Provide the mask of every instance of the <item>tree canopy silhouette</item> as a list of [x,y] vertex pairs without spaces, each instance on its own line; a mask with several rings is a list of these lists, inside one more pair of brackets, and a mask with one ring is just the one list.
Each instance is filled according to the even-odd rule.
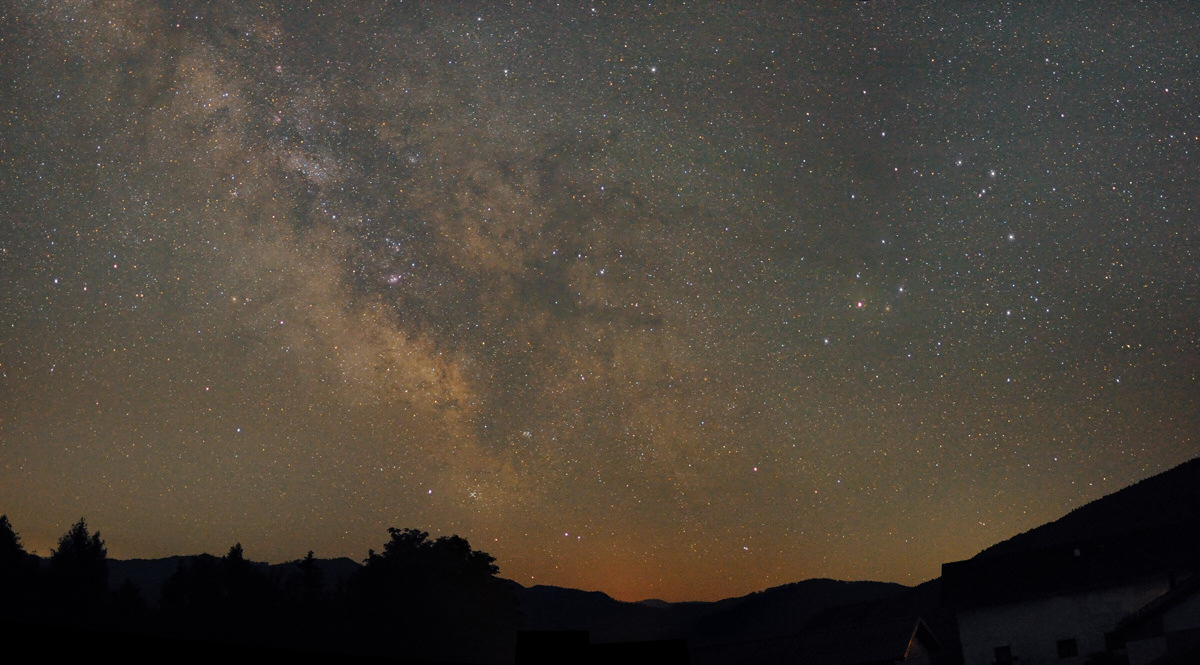
[[282,595],[276,583],[259,566],[246,559],[241,544],[237,543],[220,559],[207,554],[192,558],[190,562],[181,561],[177,569],[164,583],[162,590],[161,608],[180,636],[203,639],[215,638],[241,642],[270,643],[281,612]]
[[412,657],[428,657],[434,653],[474,661],[495,652],[515,629],[517,621],[515,594],[496,577],[499,570],[490,554],[472,549],[468,541],[456,535],[429,540],[429,533],[416,529],[389,528],[390,538],[380,554],[370,550],[363,567],[350,579],[345,599],[349,609],[375,637],[391,642],[378,645],[385,651]]
[[0,570],[6,571],[15,566],[22,564],[28,556],[20,542],[20,537],[15,533],[7,515],[0,515]]
[[[492,555],[472,548],[467,540],[456,535],[431,539],[424,530],[392,528],[380,552],[370,550],[362,566],[353,570],[316,559],[311,551],[300,561],[273,567],[248,560],[239,542],[220,558],[207,554],[181,558],[175,571],[163,583],[157,608],[144,602],[137,586],[127,579],[117,590],[109,591],[107,551],[99,532],[92,533],[82,518],[60,538],[44,569],[38,558],[26,553],[6,516],[0,516],[0,617],[19,621],[60,625],[247,646],[363,653],[393,657],[473,662],[510,661],[518,621],[516,595],[511,585],[497,577],[499,570]],[[325,582],[328,571],[339,576],[333,589]]]
[[315,610],[324,606],[328,600],[325,590],[324,574],[314,557],[314,553],[310,549],[305,558],[295,563],[297,571],[289,576],[285,582],[287,594],[292,603],[309,610]]
[[37,560],[25,551],[7,516],[0,514],[0,618],[20,616],[28,610],[37,571]]
[[98,615],[105,603],[108,582],[107,551],[99,532],[89,533],[86,521],[81,518],[70,530],[59,539],[58,547],[52,551],[49,563],[49,576],[56,606],[54,611],[67,617],[82,618]]

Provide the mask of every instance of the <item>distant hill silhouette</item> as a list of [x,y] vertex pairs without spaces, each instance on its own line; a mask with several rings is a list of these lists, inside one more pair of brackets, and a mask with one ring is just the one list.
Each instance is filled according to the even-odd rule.
[[[957,627],[953,614],[941,606],[941,578],[935,578],[916,587],[874,582],[842,582],[824,579],[806,580],[715,602],[670,603],[656,599],[633,603],[618,601],[602,593],[548,586],[522,587],[514,582],[523,617],[523,628],[534,630],[590,630],[593,642],[650,640],[686,637],[691,645],[743,642],[796,633],[853,616],[863,620],[886,620],[909,616],[922,616],[950,653],[958,653]],[[996,544],[980,552],[977,557],[1000,556],[1084,541],[1152,533],[1160,540],[1195,538],[1200,522],[1200,457],[1075,509],[1063,517]]]
[[834,607],[897,598],[911,589],[900,584],[866,581],[850,582],[827,579],[810,579],[767,589],[744,596],[715,603],[714,611],[691,622],[688,638],[697,644],[755,639],[794,632],[820,612]]
[[523,618],[522,627],[529,630],[590,630],[592,642],[641,641],[686,637],[691,644],[738,641],[794,632],[820,611],[837,606],[896,597],[910,589],[902,585],[876,582],[846,582],[824,579],[814,579],[775,587],[743,596],[712,602],[668,603],[664,601],[632,602],[618,601],[603,593],[541,585],[527,588],[514,583]]
[[[820,663],[860,662],[840,658],[873,646],[870,642],[881,637],[879,631],[884,625],[911,631],[919,618],[931,631],[939,648],[931,657],[931,665],[961,665],[958,631],[954,615],[941,609],[940,580],[934,579],[912,588],[890,585],[900,589],[880,598],[850,603],[838,603],[810,612],[789,612],[790,617],[805,617],[800,623],[783,625],[766,617],[768,623],[759,630],[721,630],[722,617],[717,613],[707,618],[696,629],[715,628],[720,632],[716,639],[690,641],[693,665],[728,665],[732,664],[809,662]],[[825,592],[835,599],[840,595],[838,586],[849,584],[823,580],[811,580],[825,586]],[[819,654],[806,652],[808,659],[799,658],[796,650],[816,647],[833,651]],[[758,619],[757,612],[748,612],[732,620],[734,624]],[[800,582],[791,589],[802,594],[807,590],[820,592],[820,588]],[[810,610],[817,603],[809,603]],[[893,662],[889,659],[878,662]]]
[[618,601],[601,592],[540,585],[527,588],[512,582],[517,597],[522,618],[522,629],[544,631],[589,630],[592,642],[633,641],[682,637],[679,627],[669,622],[668,610],[639,603]]
[[[814,579],[783,585],[738,597],[711,602],[619,601],[601,592],[540,585],[528,587],[509,581],[519,601],[523,630],[588,630],[594,643],[686,638],[695,644],[753,639],[793,631],[820,612],[833,607],[901,597],[912,589],[898,584],[875,582],[847,582],[825,579]],[[160,598],[163,583],[183,565],[191,565],[201,554],[153,559],[109,560],[109,588],[116,590],[127,580],[135,584],[153,605]],[[362,566],[348,557],[332,559],[317,559],[327,589],[331,591]],[[274,579],[284,579],[295,572],[296,562],[274,564],[256,562],[251,564]]]
[[1012,554],[1061,545],[1074,541],[1093,540],[1153,531],[1190,530],[1194,532],[1200,524],[1200,458],[1196,458],[1077,508],[1058,520],[1037,527],[989,547],[979,553],[977,557]]
[[[944,604],[943,578],[936,578],[911,589],[897,585],[891,594],[877,587],[878,598],[851,599],[852,595],[872,589],[849,586],[868,583],[839,583],[826,580],[811,580],[709,605],[689,625],[689,642],[695,648],[693,662],[697,665],[723,665],[743,644],[748,652],[764,641],[851,625],[876,625],[900,619],[922,617],[942,647],[932,656],[934,665],[956,665],[962,661],[956,614]],[[990,561],[1086,543],[1086,549],[1102,541],[1107,548],[1135,557],[1138,562],[1164,557],[1199,561],[1200,542],[1200,457],[1078,508],[1063,517],[996,544],[977,554],[972,560]],[[1139,550],[1152,549],[1155,556],[1139,556]],[[726,647],[705,648],[705,644],[722,644]]]
[[[203,555],[190,555],[150,559],[108,560],[109,588],[116,590],[127,580],[136,585],[150,602],[155,603],[160,596],[163,583],[179,568],[180,564],[189,565]],[[331,591],[350,576],[362,564],[346,557],[330,559],[317,559],[316,562],[323,573],[326,591]],[[297,571],[297,561],[277,564],[256,562],[251,564],[274,579],[284,579]]]

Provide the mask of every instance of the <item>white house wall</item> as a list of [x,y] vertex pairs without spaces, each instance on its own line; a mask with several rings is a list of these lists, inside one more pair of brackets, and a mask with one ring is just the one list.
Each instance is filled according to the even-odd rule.
[[1163,625],[1164,633],[1171,633],[1200,627],[1200,592],[1194,592],[1189,596],[1181,600],[1166,609],[1163,614]]
[[1126,654],[1130,665],[1146,665],[1167,654],[1166,638],[1161,635],[1128,642],[1126,646]]
[[[1010,645],[1014,661],[1022,665],[1071,665],[1084,662],[1088,654],[1106,650],[1104,634],[1111,631],[1121,619],[1167,591],[1169,581],[1162,579],[1108,589],[981,608],[959,612],[958,618],[965,665],[990,665],[995,662],[995,647]],[[1058,659],[1057,641],[1070,638],[1076,639],[1079,655],[1073,658]]]
[[1200,628],[1200,593],[1193,593],[1192,595],[1167,608],[1162,615],[1162,623],[1163,633],[1129,641],[1126,646],[1126,650],[1130,665],[1146,665],[1168,653],[1168,645],[1167,634]]

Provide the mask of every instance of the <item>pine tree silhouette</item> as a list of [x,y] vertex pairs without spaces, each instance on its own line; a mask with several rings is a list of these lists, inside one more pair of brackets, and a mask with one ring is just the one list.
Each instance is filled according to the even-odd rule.
[[0,619],[12,619],[26,616],[31,608],[33,591],[35,587],[38,573],[36,560],[25,551],[7,516],[0,514]]
[[52,602],[51,613],[64,619],[78,621],[93,621],[100,618],[107,593],[107,552],[99,532],[89,533],[86,521],[82,518],[58,541],[58,547],[52,551],[48,571]]

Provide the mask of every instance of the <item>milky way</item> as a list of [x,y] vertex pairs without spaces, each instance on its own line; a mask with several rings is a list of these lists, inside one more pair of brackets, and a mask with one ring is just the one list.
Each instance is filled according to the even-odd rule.
[[1191,3],[1023,6],[1010,3],[864,3],[690,8],[656,4],[216,3],[33,2],[0,11],[0,372],[0,504],[28,545],[43,553],[83,514],[120,558],[222,550],[239,540],[253,559],[365,555],[394,525],[464,535],[515,580],[604,590],[620,598],[710,599],[815,576],[917,582],[937,575],[938,567],[1200,453],[1199,99],[1200,13]]

